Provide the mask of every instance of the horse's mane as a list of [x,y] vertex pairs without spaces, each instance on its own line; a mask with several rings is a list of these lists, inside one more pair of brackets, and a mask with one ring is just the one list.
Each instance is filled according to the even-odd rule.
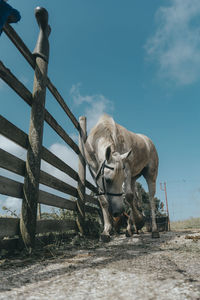
[[98,141],[101,137],[101,139],[104,138],[111,146],[113,153],[115,150],[117,142],[116,131],[116,124],[113,119],[113,118],[105,114],[101,116],[98,122],[95,127],[91,130],[90,134],[92,137],[93,141]]

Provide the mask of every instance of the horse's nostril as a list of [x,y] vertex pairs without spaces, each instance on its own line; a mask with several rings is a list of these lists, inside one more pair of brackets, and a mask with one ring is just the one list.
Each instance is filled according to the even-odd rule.
[[114,213],[113,214],[114,219],[115,218],[119,216],[120,214],[116,212]]

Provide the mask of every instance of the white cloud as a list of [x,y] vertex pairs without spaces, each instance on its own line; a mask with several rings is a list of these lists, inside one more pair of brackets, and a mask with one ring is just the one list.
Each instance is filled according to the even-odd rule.
[[80,105],[84,103],[91,103],[93,100],[93,96],[87,96],[89,95],[84,96],[80,94],[80,91],[81,83],[80,83],[73,85],[70,91],[70,96],[71,96],[73,101],[76,105]]
[[26,153],[27,151],[21,147],[19,146],[15,143],[5,137],[1,135],[0,136],[0,148],[1,148],[10,153],[24,160],[26,159]]
[[49,150],[56,155],[65,162],[70,165],[73,169],[77,170],[78,166],[77,161],[77,154],[72,151],[71,148],[68,147],[64,145],[59,143],[55,143],[50,146]]
[[[21,210],[21,204],[22,200],[17,198],[11,197],[7,197],[3,205],[5,207],[11,211],[11,212],[15,212],[19,217]],[[9,214],[9,212],[6,212],[6,214]]]
[[87,118],[87,122],[88,130],[90,130],[97,122],[99,118],[102,114],[113,110],[113,106],[112,102],[101,95],[99,95],[98,98],[99,99],[95,101],[95,98],[94,100],[89,107],[86,108],[85,113]]
[[[72,168],[77,171],[78,169],[78,158],[77,154],[73,152],[70,148],[64,145],[59,143],[55,143],[50,146],[49,150],[57,156],[66,163]],[[75,181],[70,177],[63,172],[49,164],[42,160],[41,169],[55,177],[69,184],[74,186],[77,185],[76,181]]]
[[[53,143],[49,148],[49,150],[70,166],[70,167],[76,171],[78,171],[78,157],[76,153],[70,148],[65,145],[58,143]],[[55,177],[73,186],[77,187],[77,182],[63,172],[42,160],[41,165],[41,169]],[[2,136],[0,136],[0,147],[12,154],[22,159],[26,160],[26,151],[14,143]],[[5,213],[4,211],[1,211],[1,206],[5,206],[12,211],[16,211],[19,215],[21,207],[21,199],[10,197],[2,196],[0,198],[0,214]],[[7,177],[20,182],[24,181],[23,177],[15,174],[4,169],[0,168],[0,175]],[[63,196],[69,198],[67,195],[60,192],[43,185],[39,185],[41,189],[51,193],[53,193],[59,196]],[[87,171],[87,179],[93,182],[90,175]],[[48,210],[45,206],[43,210],[44,211]]]
[[[1,135],[0,136],[0,148],[1,148],[10,153],[24,160],[26,159],[26,150],[22,148],[10,140]],[[21,207],[21,200],[16,198],[11,197],[1,196],[0,199],[0,214],[9,214],[9,213],[5,211],[1,211],[1,206],[4,206],[10,209],[10,210],[14,212],[15,210],[18,215],[19,215]],[[17,181],[20,182],[24,182],[23,177],[13,173],[4,169],[0,168],[0,176],[4,176]]]
[[[68,147],[64,145],[59,143],[55,143],[50,146],[49,150],[65,162],[76,171],[78,170],[78,156]],[[77,182],[67,175],[51,165],[42,160],[41,165],[41,169],[46,172],[59,179],[73,186],[77,187]],[[0,144],[1,148],[14,155],[25,159],[26,151],[19,147],[14,143],[0,135]],[[0,214],[9,214],[6,212],[1,210],[1,207],[5,206],[12,211],[16,211],[17,214],[20,214],[21,204],[21,199],[11,197],[1,196],[0,199]],[[0,168],[0,175],[7,177],[20,182],[24,182],[24,178],[20,176],[6,170]],[[60,192],[50,188],[47,186],[40,184],[40,189],[44,190],[51,193],[61,196],[69,198],[66,194]],[[43,211],[48,210],[48,208],[44,206]]]
[[[73,169],[78,172],[78,157],[76,153],[70,148],[64,145],[59,143],[54,143],[56,144],[51,145],[49,149],[49,150],[61,159]],[[77,182],[67,175],[58,169],[52,166],[44,161],[42,161],[42,165],[41,167],[44,171],[69,184],[76,187],[77,186]],[[93,182],[93,180],[89,172],[87,170],[87,179],[92,182]]]
[[170,5],[165,7],[160,7],[156,13],[156,17],[157,29],[155,33],[147,42],[145,47],[148,54],[158,64],[159,70],[159,75],[172,81],[174,81],[178,84],[191,84],[198,80],[200,73],[200,24],[199,20],[200,16],[200,0],[170,0]]
[[97,122],[100,116],[104,113],[112,113],[114,106],[113,102],[101,94],[87,95],[83,96],[80,92],[80,88],[81,84],[79,83],[77,84],[72,86],[71,90],[70,91],[70,95],[73,101],[77,106],[80,105],[85,104],[85,115],[87,118],[87,127],[89,131]]

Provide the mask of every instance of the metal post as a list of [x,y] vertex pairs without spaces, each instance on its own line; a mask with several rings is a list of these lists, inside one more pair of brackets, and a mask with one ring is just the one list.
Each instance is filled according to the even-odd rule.
[[44,8],[38,7],[35,10],[35,14],[40,30],[34,54],[36,58],[36,63],[34,81],[33,94],[29,134],[29,143],[27,153],[27,157],[23,192],[22,209],[21,213],[20,226],[21,235],[26,247],[30,250],[34,247],[35,243],[36,222],[37,216],[37,206],[39,191],[40,168],[41,162],[42,141],[43,137],[43,130],[45,105],[47,74],[49,51],[49,46],[48,37],[50,33],[50,28],[48,24],[48,13]]

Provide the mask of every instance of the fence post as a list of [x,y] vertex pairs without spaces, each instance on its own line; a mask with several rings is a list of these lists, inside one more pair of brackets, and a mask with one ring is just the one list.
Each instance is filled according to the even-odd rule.
[[85,190],[86,170],[86,165],[84,157],[84,152],[82,148],[84,141],[86,137],[86,117],[82,116],[79,119],[80,128],[79,139],[79,146],[80,152],[79,156],[78,171],[79,176],[78,183],[78,189],[77,187],[78,193],[77,206],[78,210],[77,223],[79,230],[82,234],[84,234],[84,230],[85,212]]
[[48,24],[48,13],[44,8],[38,7],[35,10],[35,16],[40,30],[34,53],[36,60],[33,91],[33,99],[31,113],[29,133],[29,143],[27,153],[27,157],[23,193],[22,206],[20,224],[20,229],[22,238],[27,248],[31,250],[35,244],[36,221],[37,217],[37,206],[39,191],[40,168],[41,162],[41,157],[43,133],[45,106],[46,87],[49,50],[49,46],[48,37],[50,33],[50,28]]

